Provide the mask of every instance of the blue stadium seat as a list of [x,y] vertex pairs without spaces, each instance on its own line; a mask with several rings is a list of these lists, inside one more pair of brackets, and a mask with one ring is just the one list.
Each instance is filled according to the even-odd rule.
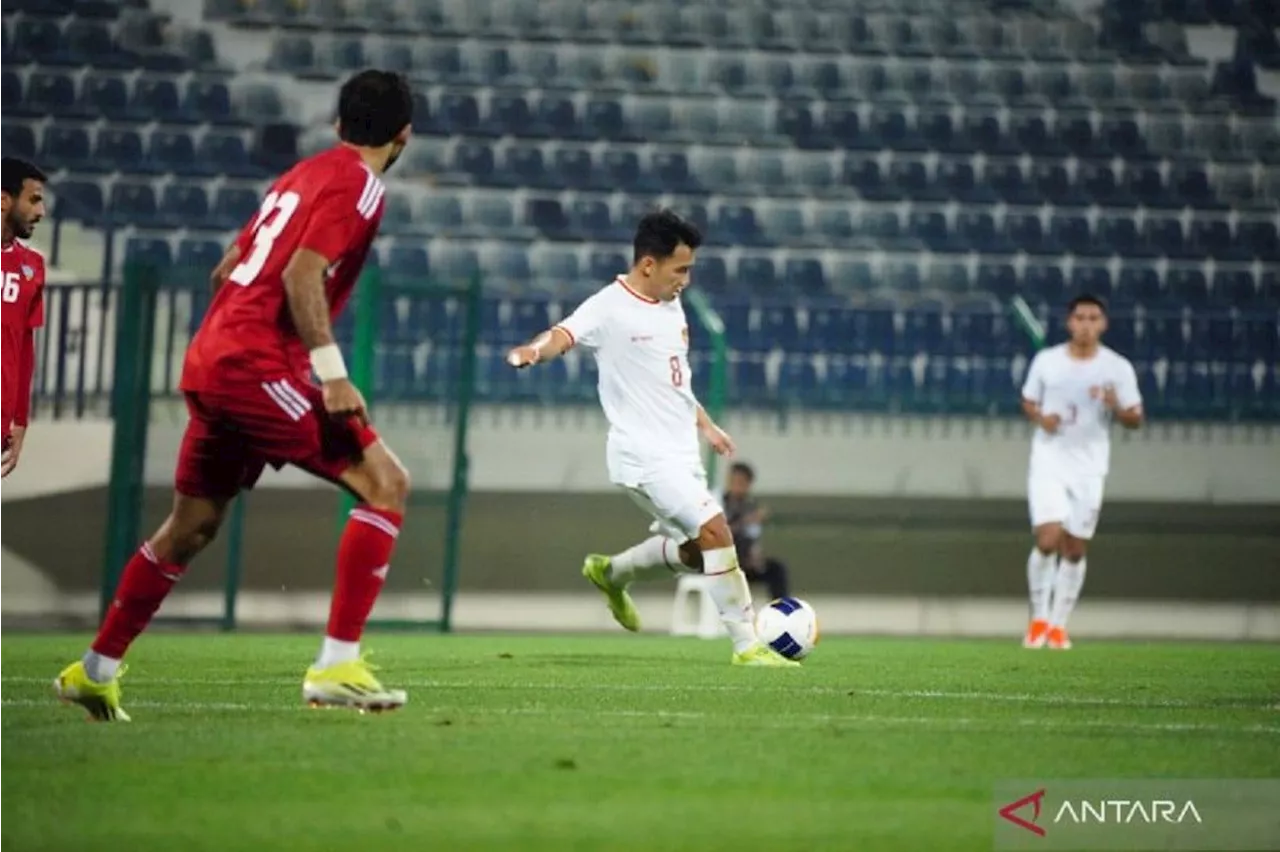
[[165,221],[175,226],[197,229],[212,226],[208,197],[203,187],[196,184],[181,184],[175,183],[165,187],[162,197],[160,210]]
[[244,227],[259,209],[261,198],[256,190],[245,187],[224,186],[218,190],[213,206],[212,223],[219,229],[238,230]]
[[761,307],[758,332],[751,340],[764,350],[776,349],[786,351],[792,351],[797,347],[800,337],[800,333],[795,310],[791,305],[770,305]]
[[891,304],[877,303],[869,303],[865,306],[852,310],[850,320],[853,333],[843,348],[844,352],[860,354],[878,353],[887,357],[895,353],[898,347],[897,332],[895,322],[895,310]]
[[201,80],[197,79],[188,84],[180,109],[190,120],[228,125],[239,123],[232,103],[230,91],[225,83],[215,80]]
[[15,25],[12,39],[15,56],[6,54],[6,60],[19,62],[36,61],[45,64],[56,62],[63,53],[62,31],[55,21],[25,17]]
[[735,285],[762,296],[768,296],[776,294],[778,290],[778,284],[774,262],[768,256],[750,255],[739,258],[735,278]]
[[789,354],[783,362],[778,383],[779,396],[782,401],[794,404],[807,405],[817,400],[820,386],[816,368],[812,359],[803,355]]
[[1162,285],[1160,275],[1156,267],[1144,264],[1140,265],[1126,264],[1120,273],[1117,286],[1113,295],[1113,304],[1130,306],[1135,305],[1152,306],[1160,304],[1166,298]]
[[1075,254],[1086,254],[1105,253],[1106,246],[1095,243],[1088,221],[1083,211],[1075,212],[1064,211],[1053,214],[1050,225],[1050,237],[1056,244]]
[[96,117],[103,117],[113,120],[127,119],[130,115],[128,90],[125,81],[122,77],[95,74],[87,75],[83,82],[78,106],[81,110],[94,113]]
[[1255,307],[1260,295],[1253,276],[1249,269],[1221,269],[1214,273],[1211,298],[1215,305],[1224,308],[1237,307],[1243,309]]
[[86,64],[99,68],[126,69],[138,65],[138,58],[120,50],[107,26],[99,22],[74,19],[65,28],[63,36],[63,50],[69,64]]
[[641,170],[638,156],[635,151],[612,148],[606,150],[600,159],[599,170],[602,179],[606,181],[613,187],[620,190],[633,192],[641,189]]
[[153,163],[144,159],[144,152],[141,137],[132,129],[107,129],[98,130],[93,156],[95,162],[105,169],[133,173],[154,173],[162,170]]
[[83,128],[71,126],[50,126],[44,129],[41,145],[40,158],[43,162],[56,163],[65,168],[83,172],[99,172],[104,170],[92,160],[89,135]]
[[1208,286],[1204,272],[1199,269],[1178,267],[1170,269],[1166,277],[1167,292],[1173,304],[1195,308],[1207,307],[1209,300]]
[[608,241],[611,237],[614,229],[608,204],[599,198],[585,197],[574,202],[571,215],[574,229],[585,238],[594,241]]
[[157,227],[167,224],[160,214],[154,189],[148,184],[122,180],[113,184],[110,191],[107,209],[113,222],[118,225],[133,225],[141,227]]
[[1112,277],[1107,267],[1102,265],[1086,264],[1077,262],[1071,274],[1069,293],[1073,296],[1083,294],[1093,295],[1106,300],[1110,299],[1112,291]]
[[1024,270],[1022,287],[1020,291],[1024,298],[1033,305],[1045,304],[1059,311],[1066,301],[1066,288],[1063,270],[1057,263],[1028,263]]
[[313,70],[316,63],[315,51],[312,39],[302,36],[285,35],[277,38],[272,44],[267,63],[268,69],[290,73],[307,73]]
[[147,162],[158,172],[171,172],[184,176],[213,175],[218,173],[208,165],[198,162],[195,152],[194,142],[188,133],[176,130],[158,130],[151,135],[146,156]]
[[1240,220],[1237,225],[1237,244],[1254,258],[1269,263],[1280,262],[1280,237],[1277,233],[1276,222],[1264,220]]
[[191,121],[182,109],[178,90],[173,80],[143,76],[136,81],[129,107],[129,114],[131,118],[179,123]]
[[42,114],[48,114],[56,116],[73,116],[78,112],[76,102],[75,85],[71,77],[65,74],[53,72],[33,72],[28,79],[26,94],[26,105]]
[[766,238],[759,228],[754,210],[751,206],[740,204],[724,204],[720,209],[715,229],[729,242],[740,245],[765,245]]
[[84,181],[71,180],[58,183],[55,195],[56,211],[58,217],[69,220],[95,224],[100,221],[104,210],[104,197],[102,187],[97,181]]
[[728,288],[728,278],[724,258],[720,256],[700,253],[691,276],[692,283],[699,288],[703,288],[712,293],[722,293]]
[[454,154],[454,166],[460,173],[470,176],[478,185],[493,185],[495,168],[494,155],[489,145],[479,142],[462,142],[457,145]]
[[21,117],[39,115],[37,111],[31,109],[23,103],[23,87],[22,80],[15,72],[5,69],[2,75],[2,91],[0,91],[0,106],[5,116],[16,116]]
[[[388,284],[399,287],[422,285],[432,272],[427,249],[420,245],[403,245],[396,242],[385,254],[384,273]],[[420,303],[427,309],[425,314],[421,308],[415,315],[415,324],[422,328],[426,334],[437,334],[441,329],[431,322],[430,309],[439,301],[431,300]]]
[[1218,260],[1251,260],[1251,252],[1237,250],[1233,242],[1230,223],[1225,219],[1209,219],[1198,217],[1191,222],[1190,244],[1197,255],[1213,257]]
[[731,361],[730,388],[732,396],[744,405],[758,405],[766,403],[770,399],[765,362],[759,357],[750,355],[742,355]]
[[213,175],[218,174],[233,178],[255,178],[265,176],[263,170],[250,159],[247,147],[241,135],[211,132],[202,137],[197,148],[197,161],[200,165],[200,173]]
[[571,223],[559,201],[549,198],[529,199],[526,204],[525,221],[549,239],[571,239],[573,235]]
[[800,347],[810,352],[835,352],[844,351],[850,344],[850,338],[853,332],[852,317],[847,308],[815,307],[808,310],[808,324],[804,334],[800,340]]
[[125,248],[125,263],[151,267],[167,273],[173,263],[172,249],[167,239],[161,238],[132,237],[127,240]]
[[598,250],[589,253],[588,274],[593,281],[600,282],[608,282],[613,280],[619,275],[624,273],[629,267],[626,256],[619,252]]
[[[986,262],[979,265],[975,287],[980,291],[991,295],[1003,302],[1019,292],[1019,284],[1016,270],[1010,263]],[[1022,296],[1033,304],[1043,298],[1041,294],[1025,291]]]
[[9,119],[3,123],[3,150],[9,154],[35,160],[37,152],[37,145],[34,132],[29,126],[17,124]]
[[1195,254],[1186,246],[1181,221],[1173,216],[1149,216],[1144,223],[1144,235],[1148,244],[1156,251],[1166,257],[1176,259],[1191,257]]
[[199,275],[206,279],[221,260],[225,247],[215,240],[184,239],[179,242],[175,264],[179,269],[189,270],[193,280]]

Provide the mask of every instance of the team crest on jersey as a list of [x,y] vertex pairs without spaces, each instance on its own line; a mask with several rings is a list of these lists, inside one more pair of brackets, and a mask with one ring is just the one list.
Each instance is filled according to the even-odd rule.
[[26,264],[21,267],[21,271],[24,277],[28,279],[33,278],[34,274],[34,269]]

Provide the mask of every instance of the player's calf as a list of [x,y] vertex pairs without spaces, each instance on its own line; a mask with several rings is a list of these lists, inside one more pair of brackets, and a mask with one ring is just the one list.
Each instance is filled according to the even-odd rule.
[[193,497],[177,493],[170,515],[155,534],[145,542],[125,566],[113,599],[93,643],[82,659],[85,676],[94,683],[107,684],[112,682],[120,669],[123,657],[133,642],[145,629],[185,571],[188,563],[217,535],[229,500]]
[[325,637],[313,671],[327,669],[359,660],[362,633],[390,570],[390,562],[402,523],[410,487],[409,474],[391,451],[380,441],[366,448],[363,460],[343,473],[342,480],[348,489],[360,496],[362,502],[351,510],[338,546],[335,585]]
[[695,543],[703,573],[708,579],[708,593],[716,606],[733,643],[735,653],[741,654],[759,643],[754,628],[754,611],[747,579],[740,567],[730,528],[724,515],[720,514],[703,524]]

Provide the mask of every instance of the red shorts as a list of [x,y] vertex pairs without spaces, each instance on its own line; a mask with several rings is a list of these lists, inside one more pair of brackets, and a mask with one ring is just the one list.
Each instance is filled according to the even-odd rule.
[[227,498],[253,486],[268,463],[278,470],[288,463],[329,481],[339,482],[342,473],[361,460],[364,449],[379,440],[376,432],[353,417],[345,420],[329,417],[324,408],[322,390],[318,386],[289,377],[278,377],[255,383],[238,383],[216,391],[186,392],[189,420],[180,446],[175,479],[176,491],[187,496],[216,499]]

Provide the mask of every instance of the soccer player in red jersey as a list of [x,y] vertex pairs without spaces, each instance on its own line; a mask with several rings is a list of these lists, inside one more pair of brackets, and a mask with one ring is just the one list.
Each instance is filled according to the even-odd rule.
[[18,464],[27,427],[35,359],[34,334],[44,321],[43,298],[45,275],[43,256],[20,241],[31,237],[35,226],[44,216],[44,185],[47,177],[31,163],[5,156],[0,164],[0,202],[3,222],[0,243],[0,269],[3,275],[2,296],[2,411],[0,424],[4,436],[0,476],[7,477]]
[[174,506],[168,518],[127,565],[91,650],[61,673],[55,684],[59,697],[82,705],[95,720],[129,720],[120,705],[121,660],[191,561],[214,537],[235,494],[252,486],[268,463],[277,469],[288,463],[345,488],[361,502],[351,512],[338,547],[335,589],[321,652],[304,677],[303,697],[309,704],[372,710],[394,709],[406,703],[404,691],[385,689],[361,657],[358,642],[385,579],[410,488],[407,471],[368,423],[364,400],[349,378],[330,325],[348,300],[374,240],[383,211],[383,173],[398,159],[410,136],[412,98],[408,82],[399,74],[370,70],[359,73],[341,87],[338,109],[339,145],[300,162],[273,183],[260,208],[213,272],[214,299],[186,354],[181,384],[190,415],[177,460]]

